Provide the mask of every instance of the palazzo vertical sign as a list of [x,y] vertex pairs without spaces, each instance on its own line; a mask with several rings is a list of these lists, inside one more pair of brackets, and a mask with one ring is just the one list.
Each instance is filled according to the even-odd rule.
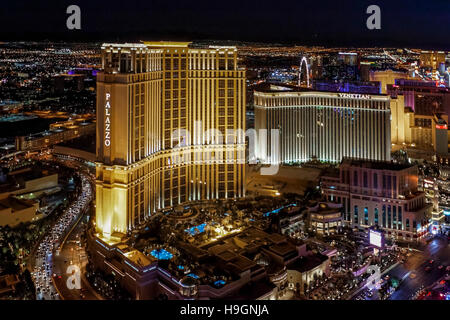
[[111,143],[111,136],[110,138],[111,130],[111,118],[110,120],[111,114],[110,95],[110,93],[106,93],[105,112],[105,120],[104,139],[104,143],[106,147],[109,147]]

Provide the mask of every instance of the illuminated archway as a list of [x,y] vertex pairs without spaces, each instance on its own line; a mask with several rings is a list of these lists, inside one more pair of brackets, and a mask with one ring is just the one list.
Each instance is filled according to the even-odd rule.
[[298,82],[298,86],[301,86],[302,67],[304,64],[306,71],[306,84],[309,89],[310,85],[309,70],[308,65],[306,57],[303,56],[300,63],[299,71]]

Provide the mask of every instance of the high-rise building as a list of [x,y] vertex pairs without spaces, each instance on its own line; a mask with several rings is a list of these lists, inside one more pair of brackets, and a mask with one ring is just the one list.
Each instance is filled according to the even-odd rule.
[[381,83],[379,82],[348,81],[324,80],[313,80],[312,87],[315,90],[319,91],[340,92],[350,93],[365,94],[381,94]]
[[96,176],[96,229],[105,238],[115,240],[144,221],[157,210],[190,201],[209,199],[244,197],[245,129],[245,71],[238,67],[237,51],[235,47],[192,48],[188,42],[145,42],[137,44],[102,44],[102,61],[103,71],[97,74],[97,153]]
[[433,70],[435,70],[439,69],[440,65],[443,64],[445,65],[445,52],[441,51],[421,51],[420,58],[420,65],[421,67],[430,68]]
[[370,77],[370,81],[379,81],[381,84],[381,93],[385,94],[387,89],[387,85],[395,83],[396,79],[407,79],[409,74],[405,71],[397,70],[393,70],[387,69],[389,70],[371,70],[369,73]]
[[448,116],[450,113],[450,93],[447,88],[442,88],[436,87],[435,83],[415,80],[397,79],[394,85],[387,85],[387,92],[391,97],[396,98],[397,104],[391,104],[391,111],[392,115],[391,122],[391,136],[393,149],[411,147],[422,151],[426,151],[431,155],[435,153],[440,156],[447,156],[450,137],[448,133]]
[[388,94],[394,97],[401,94],[404,96],[405,102],[405,107],[410,107],[415,112],[421,114],[430,114],[440,112],[445,113],[450,117],[450,89],[445,87],[440,87],[433,81],[426,81],[407,79],[396,79],[394,85],[387,85],[387,94]]
[[389,160],[391,148],[390,109],[391,100],[389,96],[381,95],[340,93],[315,91],[292,87],[283,88],[272,86],[261,87],[254,92],[255,110],[255,128],[258,135],[256,146],[256,155],[262,162],[271,164],[305,162],[315,159],[328,162],[339,162],[345,157],[379,160]]
[[356,66],[358,63],[358,54],[355,52],[339,52],[338,55],[338,60],[343,64],[351,66]]
[[[369,62],[362,61],[361,63],[360,61],[360,75],[361,81],[365,82],[369,82],[370,80],[370,69],[373,63]],[[381,87],[381,82],[380,84],[380,89]]]
[[376,225],[384,229],[389,237],[410,241],[417,240],[427,234],[431,221],[432,205],[425,202],[425,193],[418,190],[418,167],[413,165],[406,165],[384,161],[366,161],[350,159],[344,159],[337,170],[331,170],[321,178],[321,186],[322,192],[327,201],[343,204],[344,214],[343,220],[346,225],[359,228],[368,228]]

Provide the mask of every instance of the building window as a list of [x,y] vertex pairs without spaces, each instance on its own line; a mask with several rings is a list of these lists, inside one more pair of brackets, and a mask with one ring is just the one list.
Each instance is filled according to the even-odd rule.
[[375,208],[374,213],[374,221],[375,225],[378,225],[379,221],[379,219],[378,208]]
[[400,205],[398,208],[398,229],[402,230],[403,229],[402,226],[402,208]]
[[378,175],[375,173],[374,172],[373,179],[373,184],[375,189],[379,188],[378,187],[378,183],[377,179]]
[[364,210],[364,224],[367,225],[369,224],[368,211],[368,207],[365,207]]
[[397,229],[397,207],[395,206],[393,206],[393,228],[396,229]]
[[406,230],[410,231],[409,230],[410,226],[410,222],[409,219],[406,219]]
[[354,171],[354,186],[357,186],[358,184],[358,178],[357,171]]
[[385,229],[386,226],[386,207],[384,204],[382,207],[382,224]]
[[391,228],[392,224],[391,223],[391,207],[392,206],[388,205],[388,223],[387,227],[390,228]]
[[355,205],[354,208],[354,223],[357,224],[358,224],[358,206]]

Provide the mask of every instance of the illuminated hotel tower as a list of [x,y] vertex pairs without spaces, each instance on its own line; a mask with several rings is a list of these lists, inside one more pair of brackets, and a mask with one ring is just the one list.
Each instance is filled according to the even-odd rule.
[[116,233],[125,233],[138,225],[159,209],[194,200],[244,197],[245,129],[245,71],[237,66],[237,49],[232,47],[191,48],[188,43],[160,42],[145,42],[141,44],[103,44],[102,49],[102,61],[103,71],[97,74],[97,152],[96,175],[96,229],[105,239]]
[[[255,109],[255,129],[259,136],[256,145],[256,155],[262,162],[271,164],[305,162],[314,159],[329,162],[339,162],[345,157],[372,160],[390,160],[391,145],[390,108],[391,100],[389,96],[323,92],[301,89],[296,91],[292,89],[280,90],[279,86],[266,90],[254,91]],[[273,130],[279,130],[275,136]]]

